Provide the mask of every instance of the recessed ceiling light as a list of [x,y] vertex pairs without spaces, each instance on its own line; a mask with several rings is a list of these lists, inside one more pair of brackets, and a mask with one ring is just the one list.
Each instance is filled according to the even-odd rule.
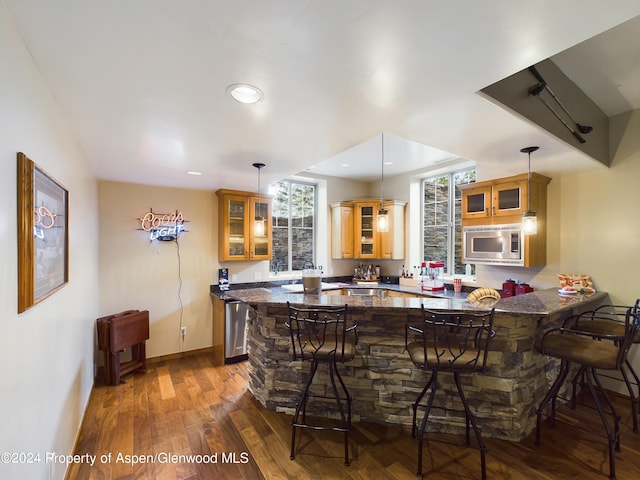
[[239,102],[247,104],[253,104],[258,102],[263,99],[263,92],[258,88],[254,86],[246,84],[233,84],[228,86],[226,90],[229,95],[233,98]]
[[190,170],[186,172],[187,174],[195,176],[201,176],[202,174],[202,172],[191,170]]
[[348,163],[343,163],[339,166],[346,168],[350,167],[350,164]]

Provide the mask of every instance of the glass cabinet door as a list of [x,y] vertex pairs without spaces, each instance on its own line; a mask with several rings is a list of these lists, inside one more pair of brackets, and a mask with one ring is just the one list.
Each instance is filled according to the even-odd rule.
[[260,198],[251,198],[251,205],[250,210],[252,214],[249,220],[252,230],[252,235],[250,260],[258,260],[271,259],[272,238],[270,202],[264,197]]
[[527,209],[527,186],[526,182],[511,182],[493,186],[493,216],[521,215],[523,211]]
[[228,196],[226,200],[226,236],[225,255],[226,259],[244,259],[248,254],[247,248],[248,246],[248,235],[246,218],[248,213],[247,208],[247,202],[246,198]]
[[471,188],[465,191],[462,200],[462,218],[465,219],[489,217],[491,216],[490,206],[492,197],[491,194],[492,190],[490,185],[486,187]]
[[367,203],[365,204],[356,204],[356,219],[355,239],[356,247],[356,256],[360,258],[377,258],[377,254],[379,246],[379,235],[376,229],[376,221],[378,206],[376,203]]

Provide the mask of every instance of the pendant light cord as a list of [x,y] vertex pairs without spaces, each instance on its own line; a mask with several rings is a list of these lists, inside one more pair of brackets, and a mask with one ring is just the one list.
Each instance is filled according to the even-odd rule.
[[531,146],[520,149],[520,153],[528,153],[528,175],[527,180],[528,184],[527,193],[527,211],[531,211],[530,200],[530,190],[531,168],[531,153],[538,150],[540,148],[537,146]]
[[528,199],[527,210],[529,211],[531,210],[530,203],[530,188],[531,168],[531,153],[529,150],[528,155],[528,189],[527,187]]
[[381,205],[380,209],[384,209],[384,134],[382,134],[381,137],[382,146],[381,153]]

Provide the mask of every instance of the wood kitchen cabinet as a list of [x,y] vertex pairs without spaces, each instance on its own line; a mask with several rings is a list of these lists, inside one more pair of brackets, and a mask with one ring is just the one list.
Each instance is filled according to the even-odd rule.
[[405,214],[406,202],[395,200],[385,200],[384,207],[388,210],[389,220],[389,231],[380,233],[380,258],[385,259],[392,259],[399,260],[405,258]]
[[405,239],[405,212],[406,202],[391,200],[385,200],[385,207],[389,213],[389,232],[378,232],[376,228],[377,220],[377,213],[380,208],[380,199],[360,199],[352,201],[338,202],[331,204],[332,214],[332,243],[331,248],[332,258],[387,259],[404,259]]
[[[271,198],[264,195],[259,196],[255,193],[222,189],[217,191],[219,210],[219,226],[218,230],[219,238],[219,261],[271,260],[272,254]],[[254,219],[259,216],[264,218],[265,227],[263,235],[255,231]]]
[[[546,238],[547,186],[551,178],[535,173],[531,173],[530,192],[528,190],[528,173],[480,182],[466,184],[457,186],[462,190],[462,227],[473,226],[512,224],[522,222],[522,212],[529,209],[535,211],[537,216],[537,234],[523,235],[524,267],[542,266],[546,265]],[[530,207],[528,207],[528,197],[530,193]]]
[[[524,173],[519,175],[469,184],[458,185],[462,192],[462,220],[464,224],[469,225],[498,224],[517,223],[521,222],[522,213],[528,209],[528,174]],[[551,178],[531,172],[531,210],[546,210],[546,189]]]
[[354,222],[354,207],[353,202],[336,202],[331,205],[332,217],[331,221],[332,227],[332,233],[331,254],[333,259],[341,259],[354,258],[354,238],[353,234]]
[[212,295],[212,353],[214,365],[224,365],[225,347],[225,318],[226,314],[225,307],[225,301],[217,296]]

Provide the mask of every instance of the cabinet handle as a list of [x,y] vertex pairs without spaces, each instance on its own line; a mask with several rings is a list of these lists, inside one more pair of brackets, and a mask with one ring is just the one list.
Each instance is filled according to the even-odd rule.
[[489,210],[490,209],[486,208],[486,215],[488,218],[489,214]]
[[492,209],[492,215],[495,215],[495,206],[493,206]]

